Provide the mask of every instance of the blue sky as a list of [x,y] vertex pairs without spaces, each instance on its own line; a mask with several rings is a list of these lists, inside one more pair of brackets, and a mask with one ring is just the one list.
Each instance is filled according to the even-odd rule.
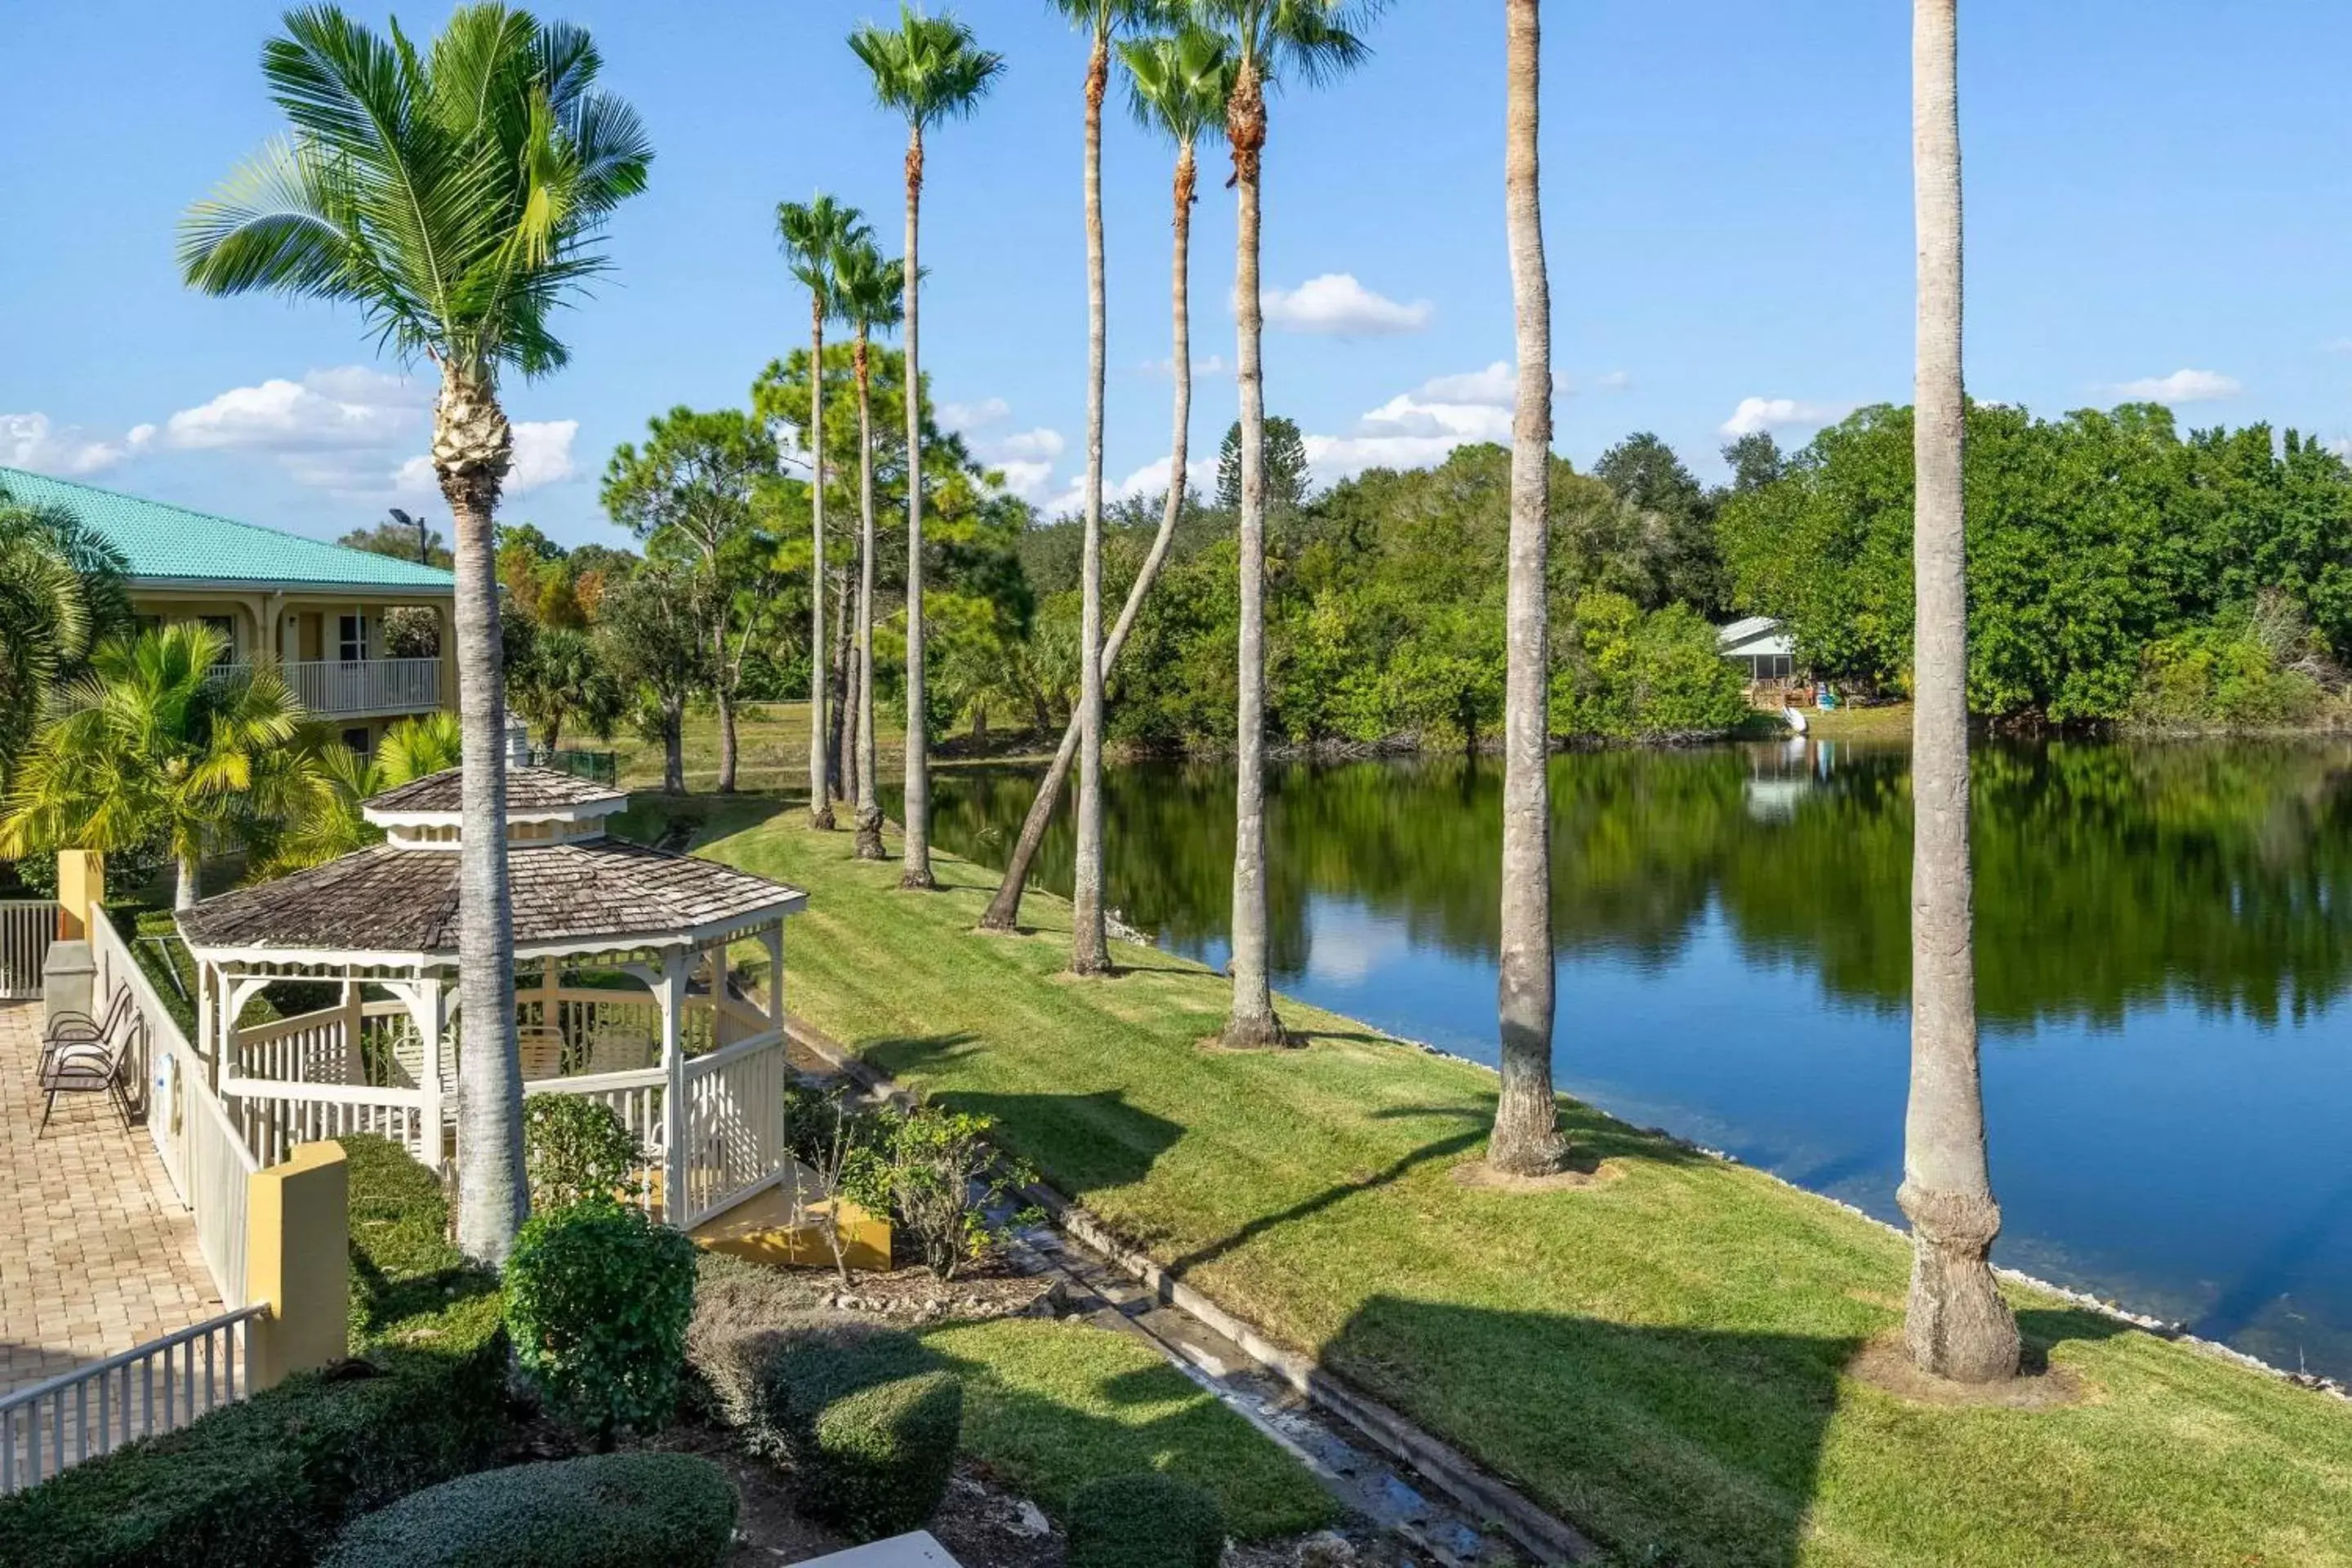
[[[2050,411],[2155,394],[2200,424],[2271,419],[2342,440],[2352,429],[2352,125],[2340,111],[2352,6],[2306,0],[2248,7],[2151,0],[1991,5],[1962,6],[1971,391]],[[1582,466],[1629,429],[1654,428],[1712,477],[1727,424],[1768,424],[1790,445],[1852,405],[1907,397],[1911,346],[1906,7],[1889,0],[1809,0],[1801,6],[1704,0],[1556,0],[1548,9],[1545,172],[1562,452]],[[278,127],[255,65],[275,6],[211,0],[199,5],[12,5],[0,13],[0,57],[23,63],[1,100],[0,459],[328,536],[401,505],[446,516],[419,476],[425,390],[373,356],[353,313],[322,306],[196,298],[176,281],[171,243],[177,215]],[[525,446],[506,513],[571,541],[613,539],[594,484],[613,447],[668,405],[740,403],[761,365],[802,340],[806,320],[772,243],[773,204],[828,188],[862,205],[895,247],[903,126],[878,111],[842,37],[882,0],[670,5],[586,0],[551,9],[591,26],[660,150],[650,189],[614,226],[614,274],[567,324],[574,364],[509,395]],[[1375,26],[1373,63],[1329,90],[1278,98],[1268,155],[1265,281],[1280,293],[1266,348],[1269,407],[1300,421],[1326,479],[1374,460],[1429,460],[1452,439],[1507,427],[1496,391],[1513,350],[1500,208],[1500,5],[1466,0],[1402,0]],[[1078,125],[1082,41],[1032,0],[972,0],[961,9],[1011,68],[978,116],[933,137],[924,226],[926,368],[977,447],[1040,501],[1066,494],[1083,458],[1085,331]],[[1143,485],[1167,442],[1167,151],[1120,122],[1107,147],[1111,305],[1110,479]],[[1195,306],[1196,447],[1213,447],[1232,414],[1231,199],[1212,148],[1195,227]],[[399,12],[420,33],[446,14],[434,5]]]

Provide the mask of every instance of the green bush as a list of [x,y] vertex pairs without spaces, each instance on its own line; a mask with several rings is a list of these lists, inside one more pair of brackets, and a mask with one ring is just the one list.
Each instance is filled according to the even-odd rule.
[[351,1297],[351,1345],[355,1353],[381,1344],[432,1343],[449,1332],[451,1317],[496,1322],[499,1308],[497,1279],[464,1257],[448,1238],[448,1209],[439,1179],[397,1144],[373,1135],[352,1135],[340,1140],[345,1153],[350,1194]]
[[919,1528],[937,1509],[951,1472],[961,1432],[962,1384],[910,1336],[889,1331],[850,1327],[810,1330],[776,1335],[753,1385],[746,1435],[754,1449],[785,1464],[795,1477],[797,1503],[811,1516],[867,1541]]
[[1216,1568],[1226,1533],[1216,1500],[1205,1491],[1175,1478],[1157,1473],[1143,1473],[1093,1481],[1073,1493],[1067,1518],[1067,1568]]
[[618,1429],[655,1427],[668,1418],[675,1407],[686,1332],[692,1312],[697,1251],[685,1234],[653,1223],[640,1211],[606,1199],[534,1215],[519,1235],[505,1277],[506,1321],[522,1367],[549,1403],[604,1446]]
[[739,1499],[716,1464],[683,1454],[635,1453],[596,1456],[479,1472],[421,1490],[352,1522],[320,1562],[320,1568],[719,1568],[730,1552]]
[[2320,681],[2287,662],[2305,654],[2296,637],[2277,635],[2252,615],[2241,615],[2153,641],[2145,647],[2131,714],[2137,722],[2157,728],[2254,730],[2305,725],[2316,715],[2325,697]]
[[76,1466],[47,1484],[0,1500],[0,1562],[53,1568],[301,1568],[349,1516],[486,1463],[507,1430],[504,1395],[506,1352],[494,1315],[454,1313],[432,1350],[389,1349],[379,1353],[373,1375],[304,1373],[173,1433]]
[[558,1094],[531,1097],[525,1101],[526,1170],[534,1211],[548,1212],[593,1199],[635,1197],[646,1158],[641,1143],[610,1106],[580,1096]]
[[989,1118],[922,1103],[907,1111],[882,1110],[866,1121],[864,1141],[847,1152],[840,1184],[843,1194],[872,1213],[893,1215],[937,1277],[950,1279],[959,1265],[982,1258],[1005,1240],[1012,1227],[1035,1222],[1039,1211],[1026,1208],[1002,1222],[991,1217],[1019,1187],[1035,1180],[1035,1173],[1022,1163],[999,1156],[985,1140],[994,1122]]

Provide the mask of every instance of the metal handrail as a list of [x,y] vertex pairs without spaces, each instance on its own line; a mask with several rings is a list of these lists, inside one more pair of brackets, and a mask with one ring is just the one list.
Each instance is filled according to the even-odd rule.
[[[240,1365],[250,1353],[250,1322],[268,1313],[266,1302],[237,1309],[0,1397],[0,1496],[37,1484],[78,1462],[112,1451],[118,1440],[127,1442],[175,1429],[250,1394],[249,1385],[240,1392]],[[173,1369],[171,1353],[184,1347],[181,1368]],[[140,1373],[134,1424],[132,1373]],[[194,1346],[202,1343],[204,1365],[199,1374]],[[97,1389],[94,1446],[91,1389]],[[19,1423],[25,1435],[20,1460]],[[163,1375],[160,1386],[155,1374],[160,1360]]]

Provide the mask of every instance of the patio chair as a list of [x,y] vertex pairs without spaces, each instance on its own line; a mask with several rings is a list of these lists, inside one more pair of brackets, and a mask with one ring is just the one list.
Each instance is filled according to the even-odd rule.
[[538,1080],[563,1076],[564,1039],[559,1029],[541,1026],[524,1026],[518,1029],[518,1050],[522,1078],[527,1080]]
[[59,1093],[106,1093],[121,1117],[126,1133],[133,1124],[130,1099],[125,1081],[126,1068],[132,1056],[131,1047],[143,1023],[131,1012],[131,1021],[113,1040],[63,1040],[46,1057],[40,1071],[39,1087],[46,1096],[44,1112],[35,1138],[46,1131]]
[[101,1018],[64,1008],[46,1019],[39,1068],[45,1072],[58,1049],[68,1043],[111,1043],[126,1027],[131,1016],[133,998],[128,986],[117,986]]

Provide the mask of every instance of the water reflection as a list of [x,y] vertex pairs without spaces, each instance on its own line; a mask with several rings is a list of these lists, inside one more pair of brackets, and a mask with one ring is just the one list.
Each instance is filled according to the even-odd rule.
[[[2051,744],[1985,746],[1975,772],[1979,996],[1996,1182],[2010,1216],[2003,1259],[2184,1320],[2271,1359],[2352,1373],[2352,1171],[2339,1154],[2352,1064],[2343,1040],[2352,952],[2352,744]],[[1910,796],[1904,749],[1804,743],[1564,754],[1553,763],[1556,941],[1562,973],[1557,1058],[1562,1085],[1639,1122],[1663,1124],[1893,1218],[1906,1057]],[[1274,963],[1285,989],[1407,1036],[1492,1058],[1500,778],[1493,761],[1448,758],[1277,769],[1269,791]],[[1157,764],[1116,770],[1108,788],[1110,901],[1174,950],[1221,963],[1230,892],[1233,783],[1225,766]],[[1034,787],[1026,770],[954,770],[938,774],[938,837],[953,848],[1000,862]],[[1040,857],[1041,880],[1066,889],[1070,873],[1066,813]]]

